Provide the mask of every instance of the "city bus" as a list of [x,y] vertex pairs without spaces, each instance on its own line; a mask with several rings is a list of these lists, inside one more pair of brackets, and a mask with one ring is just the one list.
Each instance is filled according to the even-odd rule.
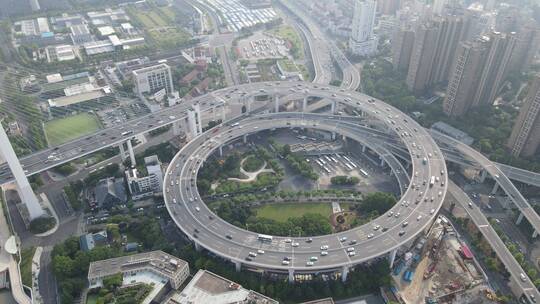
[[273,238],[272,236],[263,234],[258,234],[258,240],[265,242],[272,242]]

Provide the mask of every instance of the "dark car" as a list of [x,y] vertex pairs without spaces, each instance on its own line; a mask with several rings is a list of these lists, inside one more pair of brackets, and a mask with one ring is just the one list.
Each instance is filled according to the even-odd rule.
[[232,236],[230,235],[226,235],[226,238],[230,240],[231,238],[232,240]]

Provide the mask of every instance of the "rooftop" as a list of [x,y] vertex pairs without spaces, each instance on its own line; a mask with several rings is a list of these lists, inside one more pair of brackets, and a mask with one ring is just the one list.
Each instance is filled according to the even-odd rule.
[[152,268],[158,273],[165,276],[170,277],[176,274],[176,272],[181,271],[186,266],[188,266],[187,262],[161,251],[152,251],[148,252],[142,253],[104,260],[93,262],[90,264],[88,274],[88,279],[101,278],[120,273],[138,268]]
[[278,303],[274,300],[253,291],[244,288],[240,285],[227,279],[205,270],[199,270],[181,293],[176,293],[169,299],[168,304],[178,303],[182,304],[195,303],[204,303],[223,304],[236,303],[271,304]]

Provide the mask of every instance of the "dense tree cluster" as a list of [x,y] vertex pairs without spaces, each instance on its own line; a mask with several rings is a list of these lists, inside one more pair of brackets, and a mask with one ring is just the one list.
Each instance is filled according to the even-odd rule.
[[365,195],[361,202],[355,206],[356,210],[362,213],[367,213],[376,212],[381,215],[394,206],[396,202],[396,198],[392,194],[381,192],[368,193],[370,194]]
[[359,178],[354,176],[333,176],[331,179],[331,183],[334,185],[354,185],[359,183]]

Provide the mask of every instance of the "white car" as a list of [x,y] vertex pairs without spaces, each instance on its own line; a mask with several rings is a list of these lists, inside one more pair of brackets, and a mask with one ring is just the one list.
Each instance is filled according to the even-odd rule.
[[286,244],[287,243],[291,243],[293,241],[290,239],[285,239]]
[[251,252],[250,252],[247,254],[251,257],[256,257],[257,255],[257,253]]
[[321,256],[327,256],[328,254],[328,252],[326,251],[321,251]]
[[351,252],[355,251],[355,248],[353,247],[349,247],[348,249],[347,247],[347,252]]
[[417,217],[417,221],[420,221],[422,219],[422,215],[420,215]]
[[355,256],[356,253],[353,251],[351,252],[349,252],[348,255],[351,256]]
[[342,237],[340,238],[340,242],[343,242],[347,240],[347,237],[343,236],[345,237]]
[[324,245],[320,247],[321,250],[325,250],[329,249],[329,246],[328,245]]
[[288,265],[291,263],[289,261],[285,260],[283,260],[282,263],[282,265]]
[[265,253],[264,250],[259,249],[257,252],[259,254],[264,254]]
[[430,212],[430,214],[434,214],[435,210],[436,209],[431,209]]
[[319,258],[315,256],[311,256],[313,257],[310,257],[310,261],[317,261],[318,259]]
[[196,211],[199,212],[200,212],[200,208],[199,207],[195,207]]
[[373,235],[375,234],[371,233],[367,235],[367,238],[370,239],[375,236]]
[[380,225],[375,225],[373,228],[373,230],[377,231],[380,227]]
[[290,245],[292,245],[292,247],[298,247],[299,245],[299,243],[298,242],[294,242]]
[[306,266],[312,266],[315,264],[313,262],[309,261],[307,263],[306,261]]

